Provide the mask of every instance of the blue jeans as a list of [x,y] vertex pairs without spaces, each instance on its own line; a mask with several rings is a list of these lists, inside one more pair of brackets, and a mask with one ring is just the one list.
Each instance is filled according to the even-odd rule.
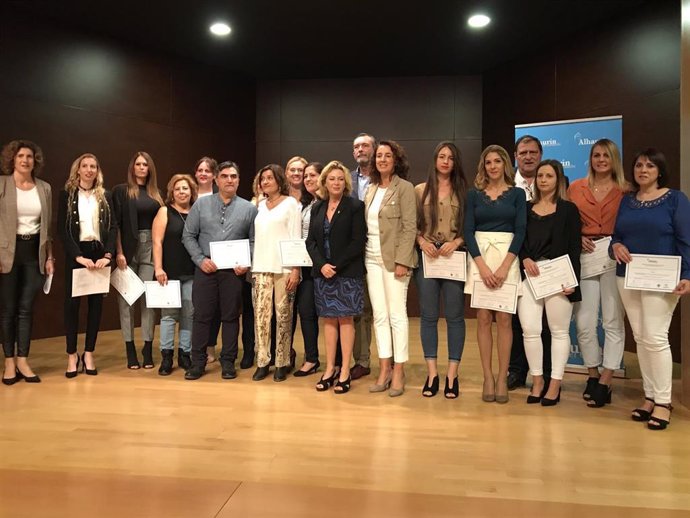
[[438,323],[440,311],[440,300],[442,296],[447,329],[448,357],[450,362],[457,362],[461,360],[465,339],[464,298],[464,283],[457,281],[424,277],[423,266],[415,269],[415,278],[418,290],[421,318],[420,334],[425,359],[436,359],[438,348]]
[[192,295],[193,279],[180,281],[182,308],[165,309],[161,309],[160,335],[160,346],[161,350],[174,350],[174,339],[176,323],[179,321],[179,347],[183,352],[187,353],[191,352],[191,335],[194,310],[192,302]]

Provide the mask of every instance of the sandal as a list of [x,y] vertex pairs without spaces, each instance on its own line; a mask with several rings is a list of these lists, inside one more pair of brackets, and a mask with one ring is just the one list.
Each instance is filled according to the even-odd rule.
[[447,376],[446,379],[444,392],[445,399],[456,399],[459,394],[459,384],[458,377],[454,377],[452,388],[449,384]]
[[439,378],[437,374],[430,383],[430,379],[431,378],[427,377],[425,384],[422,390],[422,395],[425,397],[432,397],[436,395],[439,389]]
[[346,393],[350,390],[351,382],[351,376],[347,376],[349,377],[344,381],[342,381],[338,380],[335,384],[334,389],[334,393],[337,394],[342,394]]
[[334,372],[332,376],[328,378],[322,377],[316,385],[316,390],[320,392],[326,391],[331,388],[335,382],[338,375],[339,374]]
[[660,407],[665,408],[669,410],[669,416],[668,420],[664,419],[651,415],[649,420],[646,426],[651,430],[665,430],[670,423],[670,414],[674,407],[670,404],[655,404],[655,409]]
[[[649,421],[654,407],[653,406],[651,411],[646,410],[642,408],[636,408],[632,410],[631,417],[632,421],[641,422]],[[645,401],[650,401],[654,406],[654,400],[651,398],[645,397]]]

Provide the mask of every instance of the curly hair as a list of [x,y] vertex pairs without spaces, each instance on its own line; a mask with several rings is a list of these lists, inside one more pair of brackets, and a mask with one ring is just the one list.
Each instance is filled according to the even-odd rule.
[[37,176],[42,171],[44,164],[44,157],[41,148],[35,143],[31,141],[23,139],[11,141],[3,147],[1,155],[0,167],[3,174],[8,175],[12,174],[14,171],[14,160],[20,149],[25,148],[29,149],[33,152],[34,158],[34,167],[32,171],[32,177]]
[[[394,140],[383,140],[377,143],[374,155],[375,157],[380,147],[386,146],[391,149],[394,159],[394,167],[393,174],[403,179],[407,179],[409,171],[409,163],[404,148]],[[381,176],[376,166],[375,159],[374,162],[374,166],[370,175],[372,184],[381,184]]]
[[198,194],[198,187],[196,182],[191,175],[182,173],[180,174],[175,174],[169,181],[167,185],[166,205],[170,205],[174,203],[174,189],[176,184],[180,181],[186,181],[190,189],[190,206],[196,201]]
[[[100,163],[95,155],[91,153],[84,153],[74,160],[70,168],[70,172],[64,188],[68,195],[67,208],[71,207],[74,200],[78,195],[80,178],[79,171],[82,161],[87,158],[93,159],[96,163],[98,173],[94,181],[92,189],[100,209],[104,211],[109,222],[111,216],[110,211],[110,207],[105,196],[104,179]],[[71,224],[72,212],[71,209],[67,211],[67,229]]]
[[486,171],[485,161],[488,154],[495,153],[499,155],[504,165],[504,181],[509,186],[515,186],[514,175],[515,177],[511,159],[507,151],[502,147],[498,145],[490,145],[485,148],[480,157],[477,170],[477,174],[474,180],[474,186],[480,190],[484,190],[487,186],[489,182]]

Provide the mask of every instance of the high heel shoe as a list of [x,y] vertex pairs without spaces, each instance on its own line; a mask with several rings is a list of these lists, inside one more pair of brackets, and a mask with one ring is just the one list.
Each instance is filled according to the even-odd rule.
[[375,384],[371,385],[368,389],[370,393],[377,393],[386,391],[390,386],[392,381],[392,373],[390,373],[390,375],[385,379],[383,384]]
[[24,375],[17,367],[16,376],[18,381],[22,379],[27,383],[40,383],[41,381],[40,377],[38,375],[28,376]]
[[425,397],[434,397],[437,393],[439,389],[439,378],[437,374],[430,383],[430,379],[431,378],[427,377],[425,384],[422,390],[422,395]]
[[322,392],[326,391],[332,387],[336,380],[339,375],[339,373],[334,372],[331,377],[326,378],[323,375],[315,387],[317,391]]
[[[651,411],[649,411],[642,408],[636,408],[632,410],[631,417],[632,420],[638,422],[644,422],[649,420],[653,411],[653,406]],[[654,406],[654,400],[650,398],[645,397],[645,401],[650,401]]]
[[7,378],[3,377],[2,379],[2,383],[8,386],[10,386],[18,382],[21,378],[16,374],[16,369],[15,372],[15,376],[12,378]]
[[392,385],[392,381],[391,383],[391,387],[388,393],[389,397],[397,397],[401,396],[404,392],[405,386],[405,378],[404,374],[403,374],[401,387],[397,388],[393,388]]
[[597,384],[598,384],[599,378],[595,377],[588,377],[585,388],[583,392],[582,396],[585,401],[590,401],[592,398],[592,394],[594,391]]
[[293,375],[295,377],[305,377],[313,374],[317,372],[320,366],[320,362],[317,360],[313,366],[307,370],[306,371],[300,370],[296,370]]
[[132,370],[136,370],[140,369],[140,365],[138,359],[135,345],[133,341],[127,341],[126,343],[127,368]]
[[592,394],[592,399],[587,403],[589,407],[594,408],[598,408],[611,403],[612,387],[598,382]]
[[449,385],[448,378],[446,377],[444,392],[444,397],[447,399],[456,399],[459,395],[459,381],[457,375],[453,380],[452,386]]
[[541,398],[541,405],[546,407],[547,406],[554,406],[556,405],[560,402],[561,390],[559,386],[558,396],[554,399],[551,399],[544,397]]
[[670,404],[664,404],[656,403],[655,408],[661,407],[669,410],[669,416],[668,420],[664,419],[651,415],[649,420],[647,424],[648,429],[653,430],[663,430],[667,428],[670,423],[670,415],[674,407]]
[[541,402],[542,401],[542,397],[541,395],[537,396],[531,394],[527,396],[526,403],[529,404],[537,404]]
[[507,385],[507,381],[506,379],[505,390],[506,388],[506,393],[502,395],[499,395],[497,390],[495,388],[495,401],[500,404],[504,404],[508,403],[509,399],[509,397]]
[[344,381],[339,380],[335,382],[334,389],[334,393],[337,394],[343,394],[347,393],[350,389],[351,385],[351,376],[347,376],[349,377]]
[[[482,396],[482,401],[487,402],[495,402],[496,400],[495,387],[495,382],[492,377],[491,383],[490,387],[494,388],[494,393],[490,393],[486,392],[483,387]],[[484,387],[486,387],[486,379],[484,382]]]
[[77,360],[75,370],[71,371],[65,371],[65,377],[69,379],[71,379],[77,376],[79,371],[79,368],[80,358],[77,354]]
[[81,360],[82,366],[82,372],[83,372],[88,375],[93,376],[94,376],[98,374],[98,370],[96,368],[92,369],[88,369],[86,365],[84,357],[86,355],[82,354]]
[[142,350],[142,358],[143,356],[142,364],[143,369],[153,369],[155,365],[154,364],[152,354],[152,341],[145,341]]

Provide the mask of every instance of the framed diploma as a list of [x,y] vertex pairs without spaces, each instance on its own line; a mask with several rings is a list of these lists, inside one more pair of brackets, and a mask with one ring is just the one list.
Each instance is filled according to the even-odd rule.
[[423,270],[425,278],[436,278],[460,281],[466,281],[467,264],[466,260],[467,256],[465,251],[457,251],[449,256],[439,256],[435,258],[429,257],[422,252]]
[[110,283],[120,294],[130,306],[136,302],[139,298],[145,292],[145,288],[144,284],[134,271],[129,266],[124,270],[116,267],[112,269],[110,277]]
[[680,279],[681,265],[681,256],[675,256],[636,254],[631,254],[632,258],[631,262],[627,264],[624,285],[625,289],[638,290],[644,290],[662,292],[672,292],[678,284]]
[[164,287],[157,281],[145,281],[146,306],[149,308],[181,308],[181,289],[179,280],[169,280]]
[[279,241],[279,246],[282,267],[304,267],[313,265],[311,258],[306,249],[305,240],[301,239],[296,240],[283,240]]
[[211,259],[219,269],[231,269],[237,267],[251,267],[250,245],[248,239],[241,240],[219,241],[209,242],[210,248]]
[[545,261],[541,261],[537,263],[540,273],[537,277],[526,275],[526,279],[534,295],[537,300],[562,292],[564,288],[573,288],[579,285],[572,264],[568,255],[564,255],[557,258]]
[[72,298],[76,297],[95,294],[104,294],[109,292],[110,282],[110,267],[98,269],[77,268],[72,271]]
[[480,308],[514,314],[516,314],[518,293],[518,285],[511,283],[504,283],[501,288],[493,289],[486,287],[482,281],[474,281],[471,299],[471,307],[476,308]]
[[616,264],[615,260],[611,259],[608,252],[611,242],[611,237],[606,237],[593,241],[596,249],[590,253],[582,253],[580,256],[581,270],[580,274],[581,279],[585,279],[597,276],[605,272],[616,268]]

